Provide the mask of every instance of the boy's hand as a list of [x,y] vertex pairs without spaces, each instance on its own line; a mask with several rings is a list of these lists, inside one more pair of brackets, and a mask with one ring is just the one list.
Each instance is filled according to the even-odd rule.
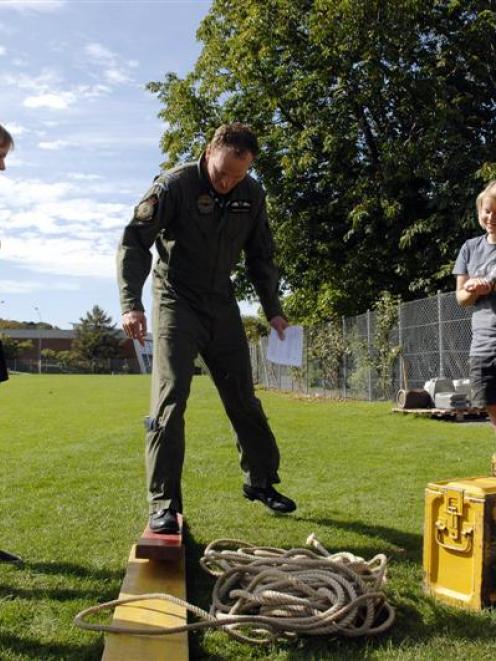
[[488,294],[492,291],[493,285],[483,278],[469,278],[464,284],[463,288],[467,291],[479,295],[484,295]]

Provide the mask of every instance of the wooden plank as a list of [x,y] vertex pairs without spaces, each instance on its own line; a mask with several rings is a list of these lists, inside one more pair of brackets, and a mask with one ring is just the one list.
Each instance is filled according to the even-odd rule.
[[180,529],[178,534],[161,534],[152,532],[147,524],[141,537],[138,541],[135,554],[137,558],[167,561],[174,560],[180,556],[182,545],[183,518],[181,514],[178,515]]
[[[119,597],[122,598],[149,593],[167,593],[186,600],[184,545],[176,554],[176,558],[166,563],[136,558],[134,545],[129,557],[127,570]],[[105,646],[102,661],[187,661],[189,657],[187,632],[160,636],[139,636],[123,633],[106,633],[105,638]],[[157,599],[147,599],[126,605],[119,606],[114,610],[113,624],[130,627],[141,627],[149,625],[152,630],[154,627],[177,626],[188,623],[186,609],[173,603]]]

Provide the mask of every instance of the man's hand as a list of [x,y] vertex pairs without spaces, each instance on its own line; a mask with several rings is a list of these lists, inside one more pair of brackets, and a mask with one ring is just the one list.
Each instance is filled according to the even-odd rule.
[[485,295],[490,293],[493,287],[493,285],[484,278],[470,278],[464,283],[463,287],[466,291],[479,295]]
[[284,340],[285,336],[284,331],[289,325],[288,321],[284,317],[280,316],[275,316],[269,322],[271,327],[275,329],[278,335],[280,340]]
[[141,311],[130,311],[122,315],[122,325],[124,331],[128,337],[138,340],[143,347],[147,329],[145,313]]

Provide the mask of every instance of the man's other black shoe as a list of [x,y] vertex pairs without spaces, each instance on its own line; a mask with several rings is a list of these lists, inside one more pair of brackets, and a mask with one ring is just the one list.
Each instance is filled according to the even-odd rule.
[[170,509],[161,509],[150,514],[149,523],[150,530],[155,533],[168,534],[178,534],[180,529],[177,514],[174,510],[169,508]]
[[289,513],[296,510],[296,503],[292,500],[276,491],[272,486],[266,488],[254,487],[245,484],[243,487],[243,493],[244,497],[250,500],[259,500],[272,511],[278,513]]

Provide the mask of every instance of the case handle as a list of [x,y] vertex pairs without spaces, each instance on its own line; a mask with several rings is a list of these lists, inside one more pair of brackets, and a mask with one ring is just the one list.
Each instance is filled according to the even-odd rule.
[[461,534],[465,539],[465,544],[459,546],[445,543],[441,536],[442,533],[448,529],[445,523],[441,521],[437,521],[435,524],[436,532],[436,542],[442,547],[448,550],[455,551],[461,553],[466,553],[470,551],[472,547],[472,540],[473,528],[471,527],[464,528],[461,532]]

